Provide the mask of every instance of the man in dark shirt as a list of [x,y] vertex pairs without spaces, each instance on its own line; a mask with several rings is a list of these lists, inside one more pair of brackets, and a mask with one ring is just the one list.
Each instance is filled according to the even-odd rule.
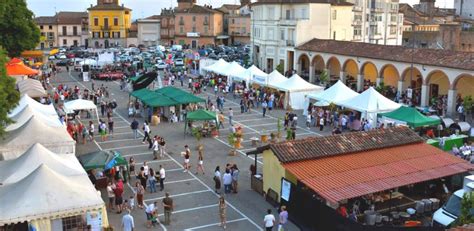
[[165,220],[164,224],[167,225],[171,224],[170,223],[171,212],[172,212],[174,205],[173,207],[173,202],[172,198],[169,197],[169,193],[167,191],[165,194],[165,197],[162,202],[163,203],[164,211]]
[[134,136],[134,139],[137,139],[138,137],[138,128],[139,124],[137,120],[135,118],[131,124],[131,128],[133,132]]

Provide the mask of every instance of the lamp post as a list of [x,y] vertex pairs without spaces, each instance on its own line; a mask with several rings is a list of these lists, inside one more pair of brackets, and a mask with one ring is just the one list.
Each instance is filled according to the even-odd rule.
[[249,8],[249,13],[250,11],[252,29],[251,33],[252,37],[252,50],[251,48],[252,56],[252,64],[256,64],[255,59],[256,61],[255,52],[255,32],[254,17],[253,13],[254,13],[253,9]]

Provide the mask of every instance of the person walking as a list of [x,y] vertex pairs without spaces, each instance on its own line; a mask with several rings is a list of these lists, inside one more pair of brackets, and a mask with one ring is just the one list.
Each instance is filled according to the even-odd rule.
[[106,141],[107,139],[107,127],[105,123],[101,120],[99,120],[100,124],[99,125],[99,131],[101,138],[102,142]]
[[134,118],[131,124],[132,125],[130,125],[134,135],[134,139],[137,139],[138,137],[138,128],[139,124],[137,120]]
[[219,120],[218,126],[219,130],[221,128],[225,128],[223,123],[225,119],[225,118],[222,111],[218,114],[218,122]]
[[149,168],[149,172],[147,180],[150,190],[150,194],[151,193],[158,191],[156,189],[156,184],[155,173],[153,169],[151,168]]
[[122,225],[123,231],[133,231],[134,229],[134,219],[131,215],[130,213],[130,209],[128,209],[127,208],[126,213],[122,218]]
[[191,152],[188,146],[189,145],[185,145],[185,151],[183,156],[184,158],[184,162],[183,166],[184,168],[184,172],[187,172],[189,170],[190,166],[189,164]]
[[220,194],[221,184],[221,178],[220,167],[218,166],[216,166],[213,179],[215,183],[215,192],[218,194]]
[[147,218],[147,228],[150,228],[155,225],[154,224],[153,219],[154,221],[154,214],[156,214],[157,206],[158,206],[158,202],[156,201],[151,204],[147,206],[146,207],[145,211]]
[[230,127],[231,126],[233,126],[232,120],[233,116],[233,112],[232,108],[229,108],[228,116],[229,120]]
[[262,105],[262,112],[264,118],[266,114],[267,106],[268,106],[265,100],[264,99],[261,105]]
[[129,162],[129,171],[130,171],[128,175],[129,175],[129,181],[131,178],[132,173],[134,177],[135,175],[136,177],[135,166],[135,161],[133,157],[130,157]]
[[111,116],[110,118],[109,116],[108,121],[108,129],[109,133],[113,139],[114,124],[114,122]]
[[222,229],[226,229],[226,204],[225,199],[223,195],[221,195],[219,199],[219,209],[220,225],[218,225],[224,228]]
[[163,169],[162,165],[158,166],[160,167],[159,171],[160,181],[160,191],[163,191],[164,189],[164,181],[166,176],[166,172],[164,168]]
[[143,127],[144,135],[144,139],[143,137],[142,143],[145,144],[145,140],[150,139],[150,128],[147,122],[148,121],[145,121]]
[[286,209],[286,206],[282,205],[284,206],[281,206],[281,210],[279,214],[279,222],[278,231],[283,230],[283,231],[287,230],[287,225],[286,227],[288,220],[288,213]]
[[160,149],[160,157],[163,158],[166,153],[166,143],[163,137],[161,137],[159,141]]
[[114,210],[115,196],[113,188],[114,187],[112,181],[109,181],[106,190],[107,188],[107,193],[109,201],[108,205],[109,209]]
[[147,183],[147,175],[146,177],[145,173],[143,165],[140,169],[140,171],[137,177],[139,180],[144,189],[146,189]]
[[90,141],[93,141],[94,139],[94,133],[95,129],[94,125],[92,121],[89,121],[89,137]]
[[226,169],[222,179],[223,179],[224,188],[224,192],[227,194],[231,192],[232,182],[232,177],[231,173],[229,169]]
[[266,231],[272,231],[273,227],[275,224],[275,218],[273,214],[272,213],[271,209],[268,209],[267,211],[267,215],[265,215],[264,220],[264,224]]
[[237,193],[238,185],[239,174],[240,174],[239,170],[236,164],[234,164],[232,168],[232,185],[233,193]]
[[325,124],[324,117],[321,117],[319,121],[320,132],[321,131],[323,131],[324,127],[324,122]]
[[205,172],[204,174],[203,163],[203,151],[204,150],[200,149],[198,151],[198,157],[197,162],[196,173],[195,173],[197,176],[200,170],[204,176]]
[[145,190],[142,184],[138,181],[135,184],[136,189],[137,203],[139,208],[142,209],[144,208],[144,204],[143,202]]
[[81,132],[82,134],[82,140],[84,145],[85,145],[87,141],[86,142],[87,138],[88,134],[89,136],[89,132],[86,126],[83,125],[82,128]]
[[159,145],[158,141],[159,137],[158,136],[154,136],[153,141],[152,150],[153,148],[153,158],[154,156],[153,160],[157,160],[158,158],[159,149]]
[[170,224],[171,216],[172,211],[174,207],[173,203],[173,199],[170,197],[168,192],[165,193],[165,197],[162,201],[162,202],[164,209],[164,215],[165,219],[164,223],[165,225],[169,225]]
[[117,183],[116,183],[114,188],[115,198],[115,204],[117,208],[117,214],[118,214],[122,213],[123,207],[123,194],[124,190],[123,183],[122,179],[119,178]]

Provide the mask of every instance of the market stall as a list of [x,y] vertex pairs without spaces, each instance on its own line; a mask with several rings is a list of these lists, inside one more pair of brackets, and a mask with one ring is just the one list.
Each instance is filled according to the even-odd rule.
[[192,122],[197,121],[211,121],[215,123],[213,124],[203,124],[203,126],[199,128],[201,133],[204,135],[207,135],[211,133],[211,132],[214,128],[218,128],[218,121],[216,113],[210,111],[204,110],[200,109],[202,110],[198,110],[191,112],[189,112],[186,117],[185,129],[183,130],[186,132],[188,125],[189,127],[188,123],[192,125]]
[[33,143],[40,143],[53,152],[63,154],[75,153],[75,142],[64,127],[53,127],[49,126],[39,119],[35,117],[31,117],[27,122],[17,129],[7,132],[4,138],[0,142],[0,160],[7,160],[15,158],[23,154]]
[[97,107],[94,103],[93,101],[86,100],[82,99],[78,99],[76,100],[69,101],[65,103],[64,102],[64,107],[65,111],[72,111],[89,110],[93,110],[97,113],[96,114],[98,121],[100,117],[99,116]]
[[33,79],[23,79],[25,80],[17,81],[17,86],[19,91],[21,95],[25,95],[26,94],[29,96],[34,98],[45,97],[47,96],[47,93],[40,81]]
[[48,105],[42,104],[36,101],[27,95],[26,94],[21,97],[17,107],[12,110],[8,115],[9,117],[13,117],[14,116],[20,112],[26,107],[28,106],[37,111],[44,114],[45,115],[53,116],[57,116],[57,113],[52,103]]
[[241,72],[237,73],[233,75],[233,80],[236,81],[244,81],[248,84],[249,83],[255,83],[262,86],[266,86],[268,81],[268,74],[267,74],[254,65],[252,65],[252,66],[248,68]]
[[316,93],[312,93],[307,95],[308,98],[320,101],[337,104],[342,101],[358,96],[359,94],[351,89],[345,85],[342,81],[338,80],[335,84],[330,87],[322,92]]
[[42,164],[46,165],[53,170],[66,176],[69,176],[85,174],[85,172],[74,154],[58,154],[52,152],[39,143],[34,143],[27,151],[17,158],[5,161],[0,161],[0,183],[7,184],[15,183],[27,176]]
[[29,121],[31,119],[34,117],[47,125],[51,127],[64,127],[64,123],[63,125],[56,114],[56,116],[49,115],[45,115],[35,110],[30,106],[26,106],[22,111],[13,116],[9,118],[15,122],[9,125],[5,128],[5,131],[11,131],[19,128]]
[[311,84],[304,80],[299,75],[295,74],[290,78],[285,81],[280,82],[276,82],[270,81],[269,83],[269,87],[277,89],[277,90],[285,92],[285,108],[291,107],[291,109],[299,110],[300,109],[304,109],[305,99],[306,95],[317,92],[321,92],[325,89],[323,87]]
[[17,58],[12,58],[6,65],[6,67],[7,75],[13,77],[18,81],[24,79],[25,76],[37,75],[40,72],[37,70],[35,70],[25,65],[22,60]]
[[[56,225],[62,225],[62,219],[77,216],[82,216],[92,212],[99,214],[100,224],[99,230],[103,227],[108,226],[107,212],[103,201],[100,195],[92,185],[89,179],[85,173],[78,175],[70,176],[66,176],[52,169],[45,164],[41,164],[25,177],[15,183],[3,185],[0,189],[0,203],[2,206],[2,214],[0,217],[0,227],[6,225],[26,222],[36,230],[55,230]],[[87,225],[85,224],[79,228],[85,229]]]
[[411,107],[401,106],[400,108],[391,112],[378,114],[383,118],[384,123],[388,123],[403,124],[413,128],[428,126],[435,126],[441,123],[441,120],[425,116],[419,112],[416,108]]
[[201,68],[205,71],[212,72],[220,74],[224,72],[229,64],[229,63],[222,59],[219,59],[218,61],[208,66]]

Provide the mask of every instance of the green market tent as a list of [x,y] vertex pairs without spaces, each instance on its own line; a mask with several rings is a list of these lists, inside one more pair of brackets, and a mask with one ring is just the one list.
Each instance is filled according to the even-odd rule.
[[218,122],[216,113],[214,112],[209,111],[200,109],[192,112],[189,112],[186,117],[185,130],[186,132],[188,121],[215,121],[217,126],[218,124]]
[[179,102],[178,102],[163,95],[159,94],[153,93],[154,94],[147,97],[141,98],[142,102],[146,105],[153,107],[165,107],[170,106],[179,105]]
[[385,117],[405,122],[410,127],[414,128],[418,127],[434,125],[438,125],[441,121],[438,119],[433,118],[422,115],[416,108],[403,106],[398,109],[394,111],[386,113],[382,113],[378,115],[382,116],[386,116]]
[[146,105],[154,107],[161,107],[178,105],[185,104],[194,103],[205,102],[205,100],[192,94],[180,89],[173,87],[163,87],[165,88],[158,89],[154,91],[147,89],[142,89],[132,92],[131,95],[142,101]]
[[157,88],[156,92],[164,95],[177,101],[181,104],[205,102],[205,100],[190,93],[180,89],[173,87],[169,86],[158,89]]
[[130,95],[136,98],[140,99],[149,95],[153,94],[154,92],[146,88],[138,90],[131,92],[131,94]]
[[126,158],[122,157],[120,153],[116,151],[96,151],[98,152],[94,152],[78,156],[78,158],[80,162],[86,171],[94,169],[106,169],[107,164],[111,165],[109,167],[119,166],[124,165],[128,165],[128,162],[124,159]]

